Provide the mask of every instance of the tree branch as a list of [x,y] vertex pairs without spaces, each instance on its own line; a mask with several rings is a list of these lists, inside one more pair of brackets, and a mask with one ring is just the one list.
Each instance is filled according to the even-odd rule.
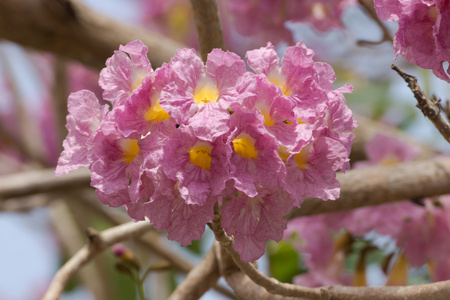
[[240,260],[240,256],[233,248],[233,240],[227,236],[222,226],[221,215],[217,203],[214,208],[214,218],[212,224],[212,228],[217,240],[224,249],[226,249],[236,264],[252,281],[266,289],[269,293],[279,295],[291,297],[301,297],[316,300],[353,300],[357,299],[362,300],[383,300],[387,299],[394,300],[422,300],[426,299],[443,300],[450,299],[450,280],[429,284],[400,287],[357,287],[331,286],[315,288],[304,287],[292,284],[282,283],[275,279],[267,276],[258,270],[250,263],[245,263]]
[[49,169],[28,171],[8,175],[0,176],[0,199],[6,199],[16,197],[21,197],[34,194],[61,191],[67,191],[67,189],[85,187],[89,187],[90,181],[90,175],[88,170],[84,169],[75,170],[69,174],[56,178],[54,172],[54,168]]
[[[450,158],[443,158],[432,160],[408,162],[390,166],[377,166],[368,168],[351,170],[337,176],[341,184],[341,194],[339,199],[332,201],[324,201],[320,199],[305,199],[300,208],[294,208],[288,216],[289,219],[296,217],[354,209],[365,206],[375,205],[402,200],[436,196],[450,193]],[[58,178],[54,177],[53,170],[49,170],[33,171],[4,176],[0,176],[0,199],[4,199],[45,192],[62,191],[72,188],[88,187],[90,180],[87,170],[78,170]]]
[[418,104],[417,106],[422,112],[434,125],[439,131],[446,141],[450,143],[450,125],[440,113],[441,112],[438,101],[433,97],[430,99],[426,94],[420,87],[417,81],[417,78],[406,73],[397,67],[396,65],[392,64],[391,67],[394,70],[407,82],[409,87],[413,93],[416,99]]
[[199,42],[202,61],[206,62],[208,53],[209,53],[215,48],[219,48],[225,51],[225,42],[224,42],[222,30],[218,13],[216,0],[190,0],[191,4]]
[[100,234],[92,231],[88,234],[90,242],[82,248],[68,261],[61,267],[54,277],[46,293],[43,298],[43,300],[55,300],[59,298],[69,280],[79,269],[104,250],[112,245],[121,241],[139,236],[153,228],[152,224],[146,221],[136,223],[132,222],[126,223],[104,231]]
[[123,24],[90,10],[76,0],[1,0],[0,5],[0,39],[6,39],[37,50],[48,51],[67,58],[76,60],[86,65],[99,69],[104,68],[106,59],[112,55],[114,51],[118,49],[120,44],[125,44],[138,38],[149,47],[149,57],[154,67],[160,66],[163,62],[168,62],[178,49],[184,47],[183,45],[156,33],[148,31],[142,28]]
[[305,199],[300,208],[294,208],[287,217],[289,220],[296,217],[349,210],[365,206],[377,205],[401,200],[412,199],[417,199],[441,195],[450,193],[450,158],[442,158],[434,160],[408,162],[390,166],[378,166],[351,170],[343,174],[337,174],[337,177],[341,184],[341,193],[339,199],[324,201],[320,199]]
[[376,11],[374,6],[374,2],[370,0],[358,0],[358,2],[365,10],[368,14],[371,19],[375,22],[382,31],[383,35],[380,41],[372,42],[374,41],[368,41],[362,40],[357,42],[358,46],[369,45],[377,45],[382,43],[386,41],[393,42],[393,39],[390,32],[383,22],[379,19]]
[[285,300],[298,299],[300,298],[285,297],[278,295],[274,295],[267,292],[263,287],[258,285],[254,282],[247,276],[242,271],[234,262],[234,261],[228,252],[216,241],[214,245],[221,275],[223,276],[229,285],[236,293],[241,299],[275,300]]
[[170,296],[167,300],[175,300],[182,299],[191,300],[198,299],[207,291],[216,284],[217,281],[220,277],[219,269],[214,250],[214,248],[211,248],[202,261],[189,272],[186,277]]

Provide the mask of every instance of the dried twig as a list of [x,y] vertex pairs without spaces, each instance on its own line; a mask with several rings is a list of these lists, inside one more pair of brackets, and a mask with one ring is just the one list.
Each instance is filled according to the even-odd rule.
[[441,116],[440,111],[439,101],[434,97],[429,98],[426,94],[420,87],[417,81],[417,78],[406,73],[393,64],[391,67],[394,70],[407,82],[409,87],[413,93],[418,103],[417,107],[421,110],[424,115],[430,120],[439,131],[446,141],[450,143],[450,125],[447,120]]
[[216,0],[190,0],[193,12],[200,48],[201,55],[203,62],[206,62],[208,53],[209,53],[215,48],[219,48],[225,51],[225,45],[218,13]]
[[87,263],[97,255],[107,248],[116,243],[139,236],[153,228],[153,226],[148,222],[144,221],[136,223],[132,222],[126,223],[104,231],[101,234],[91,230],[89,234],[90,242],[81,249],[68,261],[61,267],[54,277],[46,293],[43,298],[43,300],[55,300],[59,298],[69,280],[81,267]]

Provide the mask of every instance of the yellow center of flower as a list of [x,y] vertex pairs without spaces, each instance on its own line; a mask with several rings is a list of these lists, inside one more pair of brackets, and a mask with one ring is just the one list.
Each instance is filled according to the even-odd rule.
[[258,152],[255,148],[255,141],[250,135],[243,133],[233,139],[233,145],[235,152],[239,154],[241,156],[248,159],[254,159],[258,156]]
[[215,102],[218,100],[219,96],[219,92],[217,86],[217,85],[213,79],[207,76],[206,76],[202,78],[201,78],[198,83],[197,85],[193,96],[194,102],[198,104],[203,103]]
[[144,78],[148,75],[146,72],[138,70],[137,70],[132,74],[131,83],[131,89],[130,93],[134,90],[140,86]]
[[270,114],[269,109],[262,107],[257,108],[259,109],[264,118],[264,124],[269,127],[273,126],[275,122],[272,118]]
[[170,119],[170,117],[168,113],[160,106],[159,101],[158,99],[146,112],[145,110],[144,116],[147,121],[151,123],[157,123]]
[[309,161],[309,150],[304,147],[299,153],[295,154],[295,161],[297,164],[299,168],[299,170],[302,170],[308,168],[309,164],[308,159]]
[[210,154],[212,149],[211,145],[207,143],[196,143],[194,146],[189,149],[190,162],[195,165],[205,170],[210,170],[211,164],[211,158]]
[[119,141],[119,145],[122,151],[122,158],[125,163],[130,164],[140,152],[140,149],[138,145],[138,140],[134,139],[123,139]]
[[285,146],[283,145],[279,145],[279,149],[278,151],[280,158],[284,161],[282,162],[287,162],[288,159],[290,155],[291,154],[289,149]]
[[270,72],[267,77],[269,81],[270,82],[274,84],[280,88],[285,96],[289,96],[292,92],[288,86],[287,87],[286,79],[283,74],[282,74],[278,71],[272,71],[274,72]]

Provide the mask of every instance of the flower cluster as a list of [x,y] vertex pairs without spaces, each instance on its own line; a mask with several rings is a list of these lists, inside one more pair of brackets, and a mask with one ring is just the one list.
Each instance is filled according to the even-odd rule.
[[392,22],[398,20],[399,27],[394,40],[394,46],[397,56],[400,54],[408,61],[425,69],[431,69],[436,76],[443,80],[450,82],[450,66],[446,71],[442,63],[450,61],[450,2],[447,0],[415,0],[411,1],[393,0],[375,0],[375,8],[380,19]]
[[92,92],[84,90],[71,94],[68,103],[67,128],[69,132],[56,171],[57,176],[82,166],[88,166],[91,172],[91,182],[101,202],[113,207],[123,206],[134,220],[149,219],[158,230],[167,230],[169,239],[179,241],[183,247],[202,236],[206,223],[213,219],[213,207],[216,202],[220,203],[224,230],[235,238],[235,248],[245,262],[257,259],[263,254],[266,241],[270,239],[280,241],[286,226],[285,216],[293,206],[299,206],[304,196],[335,200],[339,194],[339,183],[335,177],[335,171],[349,169],[348,157],[353,136],[350,131],[357,126],[342,94],[351,91],[351,87],[346,86],[333,90],[334,72],[329,64],[313,61],[314,52],[301,43],[288,48],[281,63],[272,45],[247,52],[247,62],[253,72],[246,72],[245,62],[236,54],[216,49],[211,52],[205,65],[192,49],[180,49],[169,63],[153,71],[147,56],[147,49],[139,40],[120,47],[106,63],[106,68],[102,70],[99,82],[104,91],[102,97],[112,105],[101,105]]
[[[449,260],[450,242],[444,237],[450,235],[450,222],[448,218],[450,210],[450,195],[445,195],[438,198],[419,200],[415,202],[408,200],[385,204],[377,206],[359,208],[351,211],[299,218],[290,222],[284,236],[289,237],[296,232],[302,241],[297,247],[304,255],[304,261],[309,270],[307,274],[298,275],[294,280],[296,284],[311,286],[317,286],[341,284],[348,285],[367,285],[365,276],[366,272],[365,254],[378,246],[386,253],[388,258],[394,261],[386,272],[386,285],[407,285],[407,271],[410,266],[419,267],[427,264],[429,268],[429,276],[432,281],[446,280],[450,278]],[[356,168],[378,165],[390,165],[413,160],[419,153],[419,149],[393,137],[377,134],[366,145],[367,161],[355,163]],[[352,276],[344,271],[345,256],[350,254],[353,242],[358,239],[367,240],[367,234],[375,234],[390,238],[397,248],[395,257],[390,249],[383,249],[383,247],[369,241],[367,246],[359,253],[359,260]]]

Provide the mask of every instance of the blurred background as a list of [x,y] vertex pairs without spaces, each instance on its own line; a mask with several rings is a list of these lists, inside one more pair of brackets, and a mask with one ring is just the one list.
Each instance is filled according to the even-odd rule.
[[[409,64],[400,57],[393,61],[395,54],[391,43],[358,46],[359,41],[379,41],[383,37],[380,28],[360,5],[348,5],[340,17],[340,28],[317,29],[311,22],[282,22],[282,27],[291,34],[292,41],[282,41],[275,35],[257,33],[255,28],[242,29],[238,14],[229,13],[234,1],[219,0],[219,7],[228,49],[244,57],[246,51],[263,46],[270,40],[275,44],[280,57],[290,44],[301,40],[316,53],[315,60],[330,63],[336,72],[336,88],[348,83],[354,86],[354,92],[346,95],[347,103],[361,124],[372,121],[404,131],[414,139],[427,147],[448,154],[450,147],[431,124],[415,106],[415,99],[403,80],[389,67],[393,62],[417,78],[428,94],[435,94],[444,98],[450,94],[450,85],[436,78],[431,72]],[[64,128],[67,98],[70,92],[85,89],[93,90],[101,99],[101,90],[97,84],[99,71],[55,55],[29,49],[8,41],[0,41],[0,176],[40,169],[55,168],[66,132]],[[42,194],[12,199],[0,199],[0,300],[40,299],[52,278],[61,265],[86,243],[84,228],[92,227],[100,231],[114,225],[117,220],[128,220],[120,208],[112,210],[97,203],[92,190],[88,189],[71,194]],[[135,0],[84,0],[84,4],[97,13],[106,15],[118,21],[157,31],[190,47],[197,47],[196,36],[188,0],[155,1]],[[128,276],[116,270],[115,265],[119,260],[110,251],[106,251],[70,283],[61,299],[137,299],[136,287]],[[269,243],[267,254],[259,261],[262,270],[283,281],[292,281],[293,276],[302,271],[301,258],[287,242]],[[183,277],[183,272],[171,270],[160,272],[152,272],[146,281],[146,292],[150,299],[164,299]],[[178,243],[166,242],[163,246],[180,255],[191,264],[197,263],[212,245],[213,235],[206,229],[204,238],[183,249]],[[144,267],[160,262],[161,258],[145,246],[135,241],[127,244],[135,253]],[[362,129],[356,133],[356,141],[367,141],[376,132]],[[212,290],[201,299],[229,299]],[[384,23],[393,36],[396,30],[396,23]],[[243,33],[253,31],[248,37]],[[97,278],[94,283],[88,278]]]

